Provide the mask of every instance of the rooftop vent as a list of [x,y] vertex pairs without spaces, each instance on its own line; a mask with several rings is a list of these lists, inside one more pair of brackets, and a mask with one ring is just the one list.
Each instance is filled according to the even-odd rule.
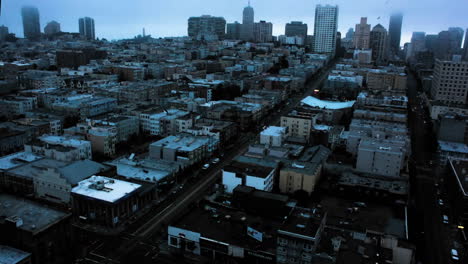
[[306,226],[302,224],[297,224],[296,227],[301,229],[305,229]]

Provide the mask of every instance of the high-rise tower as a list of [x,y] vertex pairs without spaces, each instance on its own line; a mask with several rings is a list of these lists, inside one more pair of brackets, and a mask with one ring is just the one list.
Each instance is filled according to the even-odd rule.
[[39,12],[37,8],[35,7],[30,6],[26,6],[21,9],[22,15],[24,37],[33,40],[40,38],[41,31],[40,30],[40,25]]
[[338,6],[326,5],[317,5],[315,13],[314,38],[314,51],[318,53],[325,53],[330,54],[334,56],[336,48],[337,23],[338,21]]
[[79,31],[82,36],[88,40],[94,40],[95,38],[95,26],[94,19],[93,19],[89,17],[79,18]]

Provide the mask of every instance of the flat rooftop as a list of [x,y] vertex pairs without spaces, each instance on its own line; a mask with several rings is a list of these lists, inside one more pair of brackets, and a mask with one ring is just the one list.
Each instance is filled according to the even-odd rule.
[[141,185],[133,183],[115,179],[101,176],[93,176],[88,179],[79,182],[78,186],[74,187],[71,192],[74,194],[76,194],[92,198],[99,200],[108,202],[113,203],[126,196],[132,193],[141,187]]
[[165,148],[181,150],[179,151],[185,151],[189,152],[199,148],[205,145],[208,145],[209,141],[209,138],[205,137],[185,136],[169,136],[165,138],[151,144],[151,146],[161,146]]
[[306,237],[314,241],[321,224],[321,223],[325,216],[325,214],[322,210],[317,208],[313,209],[295,207],[282,226],[278,231],[281,234],[283,231],[295,234]]
[[42,157],[38,155],[32,153],[26,152],[18,152],[6,156],[0,157],[0,170],[7,170],[21,166],[37,160],[42,159]]
[[341,109],[352,108],[355,102],[356,101],[341,102],[329,101],[321,100],[317,98],[312,96],[308,96],[301,101],[301,103],[309,106],[319,108],[336,110]]
[[4,222],[9,218],[16,218],[17,220],[21,220],[22,224],[18,223],[18,228],[31,233],[35,234],[40,232],[55,224],[71,215],[68,213],[56,210],[28,200],[5,194],[0,194],[0,212],[5,219],[0,218],[0,222]]
[[269,176],[274,169],[270,167],[265,167],[258,164],[254,164],[235,161],[233,161],[222,169],[225,171],[233,172],[237,173],[244,174],[261,178],[265,178]]
[[268,136],[278,136],[285,135],[286,133],[287,128],[285,127],[269,126],[269,127],[262,131],[261,134],[261,135]]
[[31,256],[31,254],[15,248],[9,247],[4,245],[0,245],[0,264],[16,264],[22,261]]

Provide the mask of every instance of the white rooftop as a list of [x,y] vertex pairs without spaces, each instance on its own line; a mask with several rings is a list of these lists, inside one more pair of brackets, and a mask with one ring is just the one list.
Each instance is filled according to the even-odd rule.
[[447,141],[443,141],[439,140],[438,142],[441,150],[444,151],[452,152],[463,153],[468,154],[468,145],[461,143],[451,142]]
[[301,103],[312,107],[316,107],[321,108],[330,109],[334,110],[339,109],[352,108],[355,102],[355,101],[342,102],[338,102],[321,100],[317,98],[312,96],[308,96],[301,101]]
[[269,127],[262,131],[261,134],[261,135],[268,136],[280,136],[286,134],[286,127],[269,126]]
[[38,138],[45,143],[53,144],[57,144],[70,147],[76,147],[87,144],[91,144],[90,141],[81,140],[70,136],[62,136],[48,135],[44,135]]
[[26,152],[16,152],[18,153],[14,153],[7,156],[0,157],[0,169],[2,170],[6,170],[22,165],[29,163],[42,158],[42,157],[32,153]]
[[113,203],[131,193],[135,191],[141,187],[141,185],[133,183],[101,176],[93,176],[88,179],[81,181],[77,186],[72,189],[72,193],[94,198],[100,200]]

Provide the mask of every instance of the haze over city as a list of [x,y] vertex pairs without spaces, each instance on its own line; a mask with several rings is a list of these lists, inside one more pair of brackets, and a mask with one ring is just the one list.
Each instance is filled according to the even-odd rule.
[[[242,21],[242,8],[247,5],[247,0],[137,0],[133,1],[97,0],[3,0],[3,9],[0,18],[0,25],[4,24],[9,27],[12,32],[22,37],[22,27],[20,13],[22,5],[33,5],[39,7],[41,26],[53,20],[60,21],[63,31],[70,32],[78,32],[78,18],[85,16],[93,17],[96,21],[96,37],[112,40],[132,37],[141,33],[143,28],[154,37],[181,36],[187,35],[186,21],[188,17],[208,14],[223,17],[229,22]],[[343,34],[358,21],[361,16],[366,16],[372,25],[380,23],[387,28],[391,12],[400,11],[404,13],[404,23],[401,45],[410,40],[412,31],[424,31],[428,33],[437,33],[451,26],[467,27],[466,11],[468,7],[468,2],[464,0],[358,0],[354,1],[344,0],[331,1],[293,0],[252,0],[251,4],[255,9],[255,21],[265,20],[273,23],[273,35],[280,35],[284,33],[284,25],[292,20],[305,22],[313,29],[315,4],[336,4],[340,6],[338,28]]]
[[0,21],[0,264],[274,264],[468,264],[468,90],[468,2],[464,0],[331,0],[323,1],[301,0],[3,0]]

